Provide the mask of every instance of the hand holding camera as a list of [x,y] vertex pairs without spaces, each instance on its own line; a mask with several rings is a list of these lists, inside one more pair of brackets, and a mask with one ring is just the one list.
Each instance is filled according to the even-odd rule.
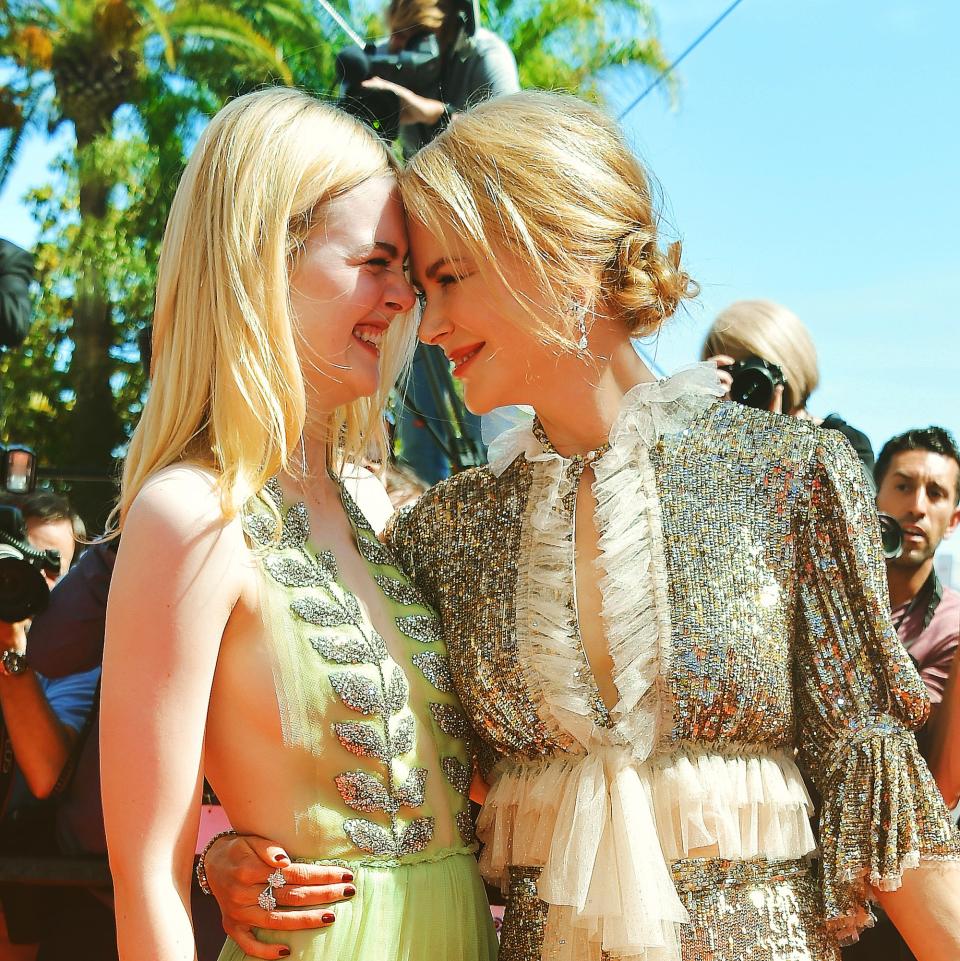
[[727,390],[726,398],[756,409],[766,410],[776,413],[783,413],[783,396],[786,380],[782,370],[779,366],[756,356],[751,356],[741,360],[735,360],[731,355],[713,355],[709,360],[717,364],[721,383]]
[[[59,574],[61,558],[58,550],[37,550],[29,544],[23,515],[16,507],[0,504],[0,620],[9,624],[25,621],[46,608],[49,597],[49,588],[43,571]],[[0,488],[14,494],[27,494],[33,489],[36,475],[35,456],[30,449],[22,446],[9,446],[0,450]]]

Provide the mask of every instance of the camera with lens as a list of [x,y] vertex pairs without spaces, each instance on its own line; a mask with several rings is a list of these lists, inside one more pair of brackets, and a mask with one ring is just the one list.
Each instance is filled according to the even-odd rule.
[[401,52],[391,53],[386,42],[378,44],[368,43],[362,50],[357,47],[346,47],[338,53],[335,63],[336,75],[341,87],[340,106],[369,124],[387,141],[395,140],[399,134],[400,100],[392,91],[368,89],[362,86],[363,82],[372,77],[379,77],[422,95],[434,88],[439,78],[441,63],[441,56],[436,35],[428,30],[412,38]]
[[[443,63],[443,59],[436,33],[432,30],[424,29],[413,34],[400,51],[391,53],[388,41],[366,44],[362,49],[358,46],[347,46],[338,53],[335,63],[336,76],[340,87],[340,107],[368,123],[387,141],[396,140],[399,135],[400,102],[398,96],[390,91],[375,90],[362,87],[363,81],[375,77],[388,80],[421,96],[435,99]],[[460,34],[471,38],[476,32],[479,20],[479,0],[454,0],[453,7]]]
[[762,410],[769,410],[776,387],[786,385],[786,380],[781,367],[754,354],[744,359],[722,368],[730,373],[732,380],[730,391],[730,399],[746,406]]
[[903,530],[897,520],[891,515],[884,512],[878,512],[880,524],[882,550],[886,560],[893,560],[899,557],[903,551]]
[[[50,593],[42,571],[60,572],[60,552],[55,550],[36,550],[27,541],[25,520],[18,508],[0,504],[0,620],[13,623],[33,616],[46,608]],[[30,448],[20,445],[0,446],[0,490],[13,494],[28,494],[34,489],[36,477],[36,456]]]

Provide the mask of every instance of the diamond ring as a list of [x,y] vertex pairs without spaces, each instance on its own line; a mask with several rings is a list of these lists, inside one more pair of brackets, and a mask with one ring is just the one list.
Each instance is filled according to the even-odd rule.
[[270,912],[276,908],[277,902],[273,894],[273,886],[269,884],[258,896],[257,902],[259,907],[265,911]]

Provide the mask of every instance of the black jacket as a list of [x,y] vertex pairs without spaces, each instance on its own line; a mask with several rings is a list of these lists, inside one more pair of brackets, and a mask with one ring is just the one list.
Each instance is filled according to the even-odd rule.
[[34,277],[33,255],[9,241],[0,239],[0,347],[16,347],[20,345],[28,333],[32,320],[32,306],[29,287]]

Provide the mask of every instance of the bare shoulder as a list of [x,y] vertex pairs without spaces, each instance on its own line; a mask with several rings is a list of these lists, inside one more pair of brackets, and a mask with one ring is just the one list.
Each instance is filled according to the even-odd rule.
[[224,517],[215,473],[195,465],[179,464],[161,470],[149,478],[134,500],[124,524],[117,566],[139,561],[148,562],[158,574],[175,575],[175,580],[202,566],[214,565],[227,574],[224,585],[232,594],[239,589],[244,566],[241,562],[248,554],[239,516],[231,518]]
[[128,539],[129,529],[148,527],[165,531],[172,538],[208,535],[226,531],[235,526],[239,532],[239,518],[227,519],[224,515],[214,472],[195,465],[176,464],[157,472],[148,479],[134,500],[124,526],[124,540]]

